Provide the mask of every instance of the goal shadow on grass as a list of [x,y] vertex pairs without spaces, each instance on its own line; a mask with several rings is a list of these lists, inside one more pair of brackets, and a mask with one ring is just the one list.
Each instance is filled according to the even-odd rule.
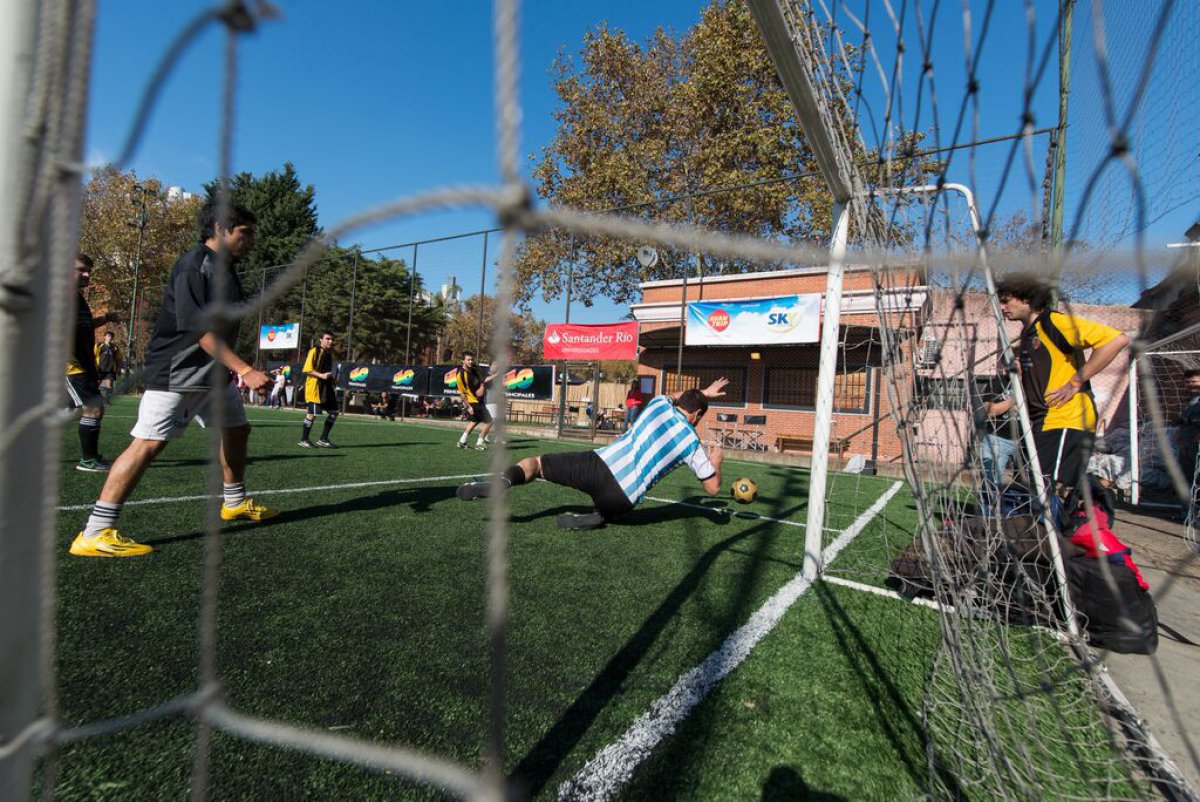
[[[829,627],[863,691],[863,698],[869,700],[874,717],[897,758],[917,788],[930,788],[929,775],[930,769],[926,755],[926,745],[930,740],[930,733],[922,722],[920,713],[912,709],[894,679],[880,662],[870,643],[826,583],[817,582],[813,589],[828,622]],[[940,765],[935,771],[944,787],[950,790],[952,799],[966,798],[954,775]]]
[[[735,551],[740,544],[754,544],[747,558],[747,566],[738,583],[739,590],[730,603],[718,609],[706,605],[701,614],[713,622],[713,629],[721,633],[714,648],[745,621],[757,606],[754,588],[758,587],[764,567],[774,559],[769,554],[777,537],[783,535],[779,521],[807,507],[807,500],[784,507],[787,499],[807,497],[795,494],[794,480],[788,479],[771,509],[772,518],[761,519],[698,553],[692,561],[692,567],[614,656],[603,666],[592,681],[509,773],[509,777],[531,798],[539,796],[604,710],[621,692],[627,681],[686,603],[691,601],[720,557]],[[706,522],[726,526],[734,519],[721,507],[712,507],[712,497],[693,495],[679,502],[637,508],[620,522],[639,526],[670,521]]]
[[[314,505],[292,510],[283,510],[277,517],[261,522],[245,522],[223,527],[221,536],[240,535],[252,530],[261,530],[283,524],[289,525],[316,518],[408,505],[413,513],[427,513],[434,504],[454,498],[456,488],[452,486],[434,486],[430,487],[415,487],[385,490],[371,495],[340,502]],[[146,539],[145,543],[156,547],[205,538],[205,533],[202,529],[158,539]]]

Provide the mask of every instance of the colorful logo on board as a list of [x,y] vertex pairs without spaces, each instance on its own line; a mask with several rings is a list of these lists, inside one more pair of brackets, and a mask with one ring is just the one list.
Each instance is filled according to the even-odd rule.
[[506,390],[522,390],[531,386],[534,380],[534,371],[530,368],[521,368],[508,371],[504,379],[504,383]]
[[723,309],[716,309],[708,317],[706,322],[709,327],[718,332],[724,331],[730,324],[730,315]]
[[402,370],[393,375],[392,385],[396,388],[411,387],[415,375],[413,370]]
[[274,328],[270,328],[267,333],[267,338],[268,342],[272,342],[276,339],[277,333]]
[[452,368],[443,376],[443,382],[445,387],[457,387],[457,368]]
[[777,306],[771,308],[768,314],[767,329],[772,332],[781,334],[789,332],[801,324],[801,315],[799,309],[793,308],[786,308]]
[[292,373],[292,369],[290,365],[285,365],[280,369],[280,373],[285,377],[290,378]]
[[369,373],[369,367],[358,367],[350,370],[349,375],[349,381],[354,382],[365,382]]

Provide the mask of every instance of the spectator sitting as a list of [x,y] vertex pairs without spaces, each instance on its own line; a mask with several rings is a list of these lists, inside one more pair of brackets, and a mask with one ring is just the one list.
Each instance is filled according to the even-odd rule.
[[390,395],[386,390],[380,393],[379,402],[371,405],[372,414],[381,419],[395,420],[395,413],[396,399]]

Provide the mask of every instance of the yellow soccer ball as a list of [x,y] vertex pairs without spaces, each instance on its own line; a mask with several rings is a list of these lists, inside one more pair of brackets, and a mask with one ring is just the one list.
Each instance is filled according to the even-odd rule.
[[758,488],[756,483],[752,480],[748,478],[739,478],[733,482],[731,490],[732,496],[734,500],[740,503],[746,504],[754,501],[758,493]]

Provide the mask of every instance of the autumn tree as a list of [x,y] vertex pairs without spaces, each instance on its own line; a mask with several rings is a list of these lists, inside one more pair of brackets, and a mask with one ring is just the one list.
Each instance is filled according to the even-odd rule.
[[[557,60],[554,86],[559,99],[556,135],[535,159],[533,173],[538,194],[550,203],[592,211],[609,210],[658,222],[693,223],[722,231],[794,241],[828,238],[832,213],[831,195],[820,178],[797,179],[793,176],[816,173],[816,164],[792,105],[748,9],[741,0],[714,0],[702,13],[699,23],[680,37],[659,29],[644,43],[632,42],[622,31],[603,25],[586,35],[577,61],[565,55]],[[559,231],[546,231],[527,237],[520,255],[518,284],[525,299],[537,295],[547,300],[564,293],[568,272],[573,276],[572,296],[586,305],[601,296],[622,303],[635,299],[640,281],[678,277],[681,272],[743,272],[757,267],[737,260],[714,263],[699,254],[665,251],[655,268],[643,268],[635,256],[639,243],[578,237]],[[703,190],[754,185],[738,190],[695,195]],[[899,136],[907,147],[920,138]]]
[[[458,359],[464,351],[482,351],[486,354],[491,349],[491,339],[496,317],[496,299],[490,295],[474,295],[467,298],[447,319],[443,341],[444,346],[442,356],[451,359]],[[542,338],[546,323],[528,313],[510,312],[512,353],[509,358],[513,364],[536,364],[542,361]]]
[[[123,172],[111,164],[94,171],[83,192],[78,249],[95,260],[90,299],[94,308],[118,311],[125,319],[123,324],[112,327],[133,357],[142,354],[158,310],[158,299],[174,262],[182,253],[196,246],[199,235],[196,218],[200,200],[194,197],[169,196],[163,182],[155,177],[139,178],[134,171]],[[137,310],[131,315],[136,283],[138,299]],[[130,331],[136,331],[138,343],[129,346]]]

